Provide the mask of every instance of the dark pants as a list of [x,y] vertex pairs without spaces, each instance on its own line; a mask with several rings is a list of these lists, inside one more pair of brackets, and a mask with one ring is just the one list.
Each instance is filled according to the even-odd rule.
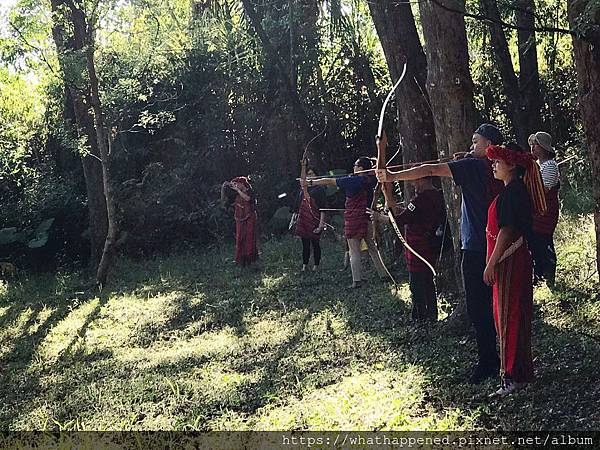
[[536,280],[545,279],[549,284],[554,284],[556,269],[556,254],[553,239],[553,235],[542,234],[533,232],[528,240],[528,244],[531,251],[534,263],[534,275]]
[[438,316],[436,292],[432,273],[428,271],[426,272],[409,272],[409,283],[412,299],[412,318],[415,320],[431,320],[436,321]]
[[320,244],[319,240],[315,240],[306,238],[301,238],[302,242],[303,252],[303,264],[307,265],[309,262],[311,250],[311,246],[312,244],[314,259],[314,264],[319,266],[321,257],[321,251]]
[[499,360],[496,348],[496,333],[493,316],[493,300],[492,288],[484,283],[483,278],[483,273],[485,269],[486,261],[485,253],[465,250],[463,252],[461,265],[465,290],[467,311],[470,319],[475,329],[478,353],[479,364],[487,368],[497,368],[499,365]]

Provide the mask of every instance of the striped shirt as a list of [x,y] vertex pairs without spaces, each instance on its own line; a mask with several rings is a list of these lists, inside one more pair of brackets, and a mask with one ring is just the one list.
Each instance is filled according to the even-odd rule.
[[550,189],[554,187],[559,183],[560,175],[557,163],[553,158],[549,160],[544,162],[540,166],[541,174],[544,186],[546,189]]

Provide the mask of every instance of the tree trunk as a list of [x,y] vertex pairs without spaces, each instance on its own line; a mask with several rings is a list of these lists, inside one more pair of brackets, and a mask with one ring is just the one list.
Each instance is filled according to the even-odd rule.
[[90,256],[90,266],[94,271],[98,266],[101,256],[108,229],[107,209],[104,193],[102,167],[93,120],[88,106],[91,102],[89,85],[86,81],[85,70],[85,56],[82,52],[85,46],[85,30],[75,25],[85,21],[82,10],[68,7],[73,4],[65,0],[51,0],[53,15],[53,36],[57,50],[58,58],[65,84],[72,100],[78,136],[84,137],[88,153],[81,156],[87,194],[91,251]]
[[[508,105],[508,115],[517,141],[522,147],[527,148],[527,139],[530,133],[527,120],[528,116],[528,112],[521,100],[521,94],[519,88],[519,82],[515,72],[507,41],[502,26],[496,23],[490,22],[489,27],[494,57],[497,63]],[[484,15],[499,22],[501,19],[496,0],[481,0],[482,11]]]
[[541,112],[543,102],[541,94],[537,54],[537,46],[535,32],[533,31],[535,24],[535,7],[534,0],[518,0],[515,13],[518,26],[526,29],[522,29],[518,30],[519,72],[519,81],[521,105],[520,108],[526,112],[525,117],[527,121],[527,125],[528,133],[533,133],[540,130],[542,125]]
[[[111,175],[111,162],[112,144],[114,141],[114,135],[108,136],[103,132],[101,135],[105,141],[103,145],[100,145],[102,160],[104,184],[104,190],[107,202],[108,230],[100,262],[98,266],[96,277],[97,282],[101,291],[106,282],[108,273],[113,264],[116,251],[116,244],[119,232],[116,214],[116,207],[114,197],[114,193]],[[97,103],[93,110],[100,110],[94,114],[100,114],[100,119],[96,122],[102,122],[101,115],[100,103]]]
[[[427,60],[419,39],[413,14],[409,3],[391,2],[385,0],[376,0],[368,3],[371,13],[384,53],[393,84],[397,81],[402,73],[404,62],[408,65],[404,80],[399,87],[395,98],[398,115],[398,124],[403,163],[436,159],[437,153],[434,120],[426,89],[427,71]],[[439,274],[440,285],[451,291],[459,291],[460,281],[456,279],[457,273],[451,264],[437,264],[436,270]],[[404,195],[408,198],[408,183],[404,183]],[[453,250],[448,256],[453,260],[457,259]]]
[[600,272],[600,121],[600,29],[592,24],[600,24],[600,5],[592,0],[568,0],[568,14],[570,26],[580,33],[580,38],[573,38],[574,56],[578,80],[578,103],[584,127],[589,156],[591,162],[594,200],[595,201],[594,214],[596,241],[596,262],[598,273]]
[[106,208],[108,223],[108,228],[101,258],[97,272],[96,279],[101,289],[106,283],[108,272],[113,263],[115,252],[115,246],[118,235],[118,226],[116,216],[116,209],[111,175],[110,152],[112,148],[113,136],[108,137],[105,128],[99,90],[99,84],[95,67],[94,55],[95,47],[93,32],[90,26],[83,21],[80,25],[85,27],[87,24],[87,37],[85,49],[87,71],[89,77],[91,105],[93,110],[94,124],[96,131],[97,143],[101,158],[103,179],[103,189],[106,201]]
[[[440,158],[448,157],[459,151],[465,151],[470,147],[471,137],[476,125],[477,117],[473,99],[473,84],[469,68],[469,59],[464,19],[462,15],[450,12],[438,5],[440,3],[452,9],[464,10],[464,0],[448,0],[438,1],[424,0],[418,3],[425,41],[428,73],[427,78],[427,88],[433,109],[436,113],[434,117],[438,154]],[[451,180],[445,178],[442,182],[448,208],[448,216],[452,232],[455,255],[461,255],[460,230],[460,193]],[[464,302],[460,302],[455,310],[453,323],[459,325],[462,329],[466,329],[466,310]],[[455,257],[454,264],[456,279],[461,280],[459,289],[464,290],[460,273],[460,259]]]
[[399,79],[405,62],[407,63],[407,70],[405,78],[397,90],[396,101],[399,123],[400,140],[402,147],[402,157],[404,163],[434,159],[437,154],[433,118],[426,94],[427,61],[419,39],[412,11],[409,3],[397,2],[391,2],[387,0],[375,0],[368,3],[371,13],[382,46],[393,83]]

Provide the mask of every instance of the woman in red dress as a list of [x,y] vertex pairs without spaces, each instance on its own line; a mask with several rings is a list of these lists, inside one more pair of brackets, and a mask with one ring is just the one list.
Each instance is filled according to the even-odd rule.
[[486,151],[488,158],[492,160],[494,177],[504,182],[505,188],[493,201],[489,206],[486,232],[487,242],[487,263],[483,277],[485,283],[493,287],[493,304],[494,320],[498,337],[500,353],[500,368],[502,383],[495,395],[507,395],[523,387],[533,380],[533,366],[531,349],[531,326],[533,302],[532,259],[527,242],[531,232],[532,212],[539,213],[546,209],[542,180],[536,164],[530,153],[526,152],[516,144],[508,144],[504,146],[489,146]]
[[379,276],[383,280],[386,276],[386,271],[374,241],[373,234],[369,232],[372,226],[366,209],[371,205],[377,180],[374,176],[364,172],[372,168],[372,160],[367,157],[360,157],[354,164],[353,168],[354,174],[336,178],[323,178],[316,180],[301,181],[302,187],[319,186],[325,186],[329,185],[336,186],[344,191],[346,196],[344,216],[344,235],[347,240],[353,281],[350,288],[354,289],[361,287],[364,280],[361,258],[361,242],[363,238],[367,244],[369,253]]
[[237,194],[233,203],[234,209],[234,215],[236,223],[236,245],[235,260],[238,265],[245,267],[258,260],[257,231],[257,217],[254,192],[247,178],[245,177],[236,177],[230,182],[225,182],[222,189],[229,187]]
[[[321,259],[321,252],[320,241],[321,235],[326,226],[325,217],[325,212],[319,210],[325,206],[326,191],[324,186],[314,186],[305,190],[301,189],[298,195],[297,208],[298,217],[295,229],[295,234],[301,238],[303,263],[302,268],[303,272],[307,270],[312,249],[314,263],[313,268],[313,272],[318,269]],[[306,174],[311,178],[316,176],[314,169],[309,169]]]

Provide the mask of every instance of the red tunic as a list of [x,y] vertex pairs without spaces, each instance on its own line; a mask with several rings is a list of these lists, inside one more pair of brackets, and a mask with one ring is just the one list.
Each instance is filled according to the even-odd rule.
[[235,259],[238,264],[245,266],[257,260],[258,260],[257,233],[257,216],[254,208],[252,199],[248,201],[244,200],[238,195],[235,200],[234,204],[236,225],[236,250]]
[[555,229],[559,218],[559,201],[558,197],[559,185],[556,185],[547,192],[545,194],[547,209],[546,214],[541,216],[535,215],[533,216],[532,229],[534,232],[547,235],[553,235]]
[[313,232],[319,225],[320,221],[320,212],[316,203],[311,196],[309,201],[305,197],[303,192],[298,213],[298,219],[295,232],[299,237],[315,240],[319,240],[321,235]]
[[[500,352],[501,373],[516,382],[530,382],[533,378],[533,365],[531,349],[531,328],[533,301],[532,274],[532,258],[525,242],[512,254],[498,264],[496,271],[496,281],[493,286],[493,304],[494,320],[498,337]],[[489,206],[486,232],[488,253],[488,258],[492,255],[499,232],[497,209],[498,196]],[[519,241],[519,236],[514,241]]]
[[[445,219],[445,215],[444,200],[441,191],[434,189],[421,192],[413,198],[406,209],[398,215],[397,222],[399,226],[404,225],[405,238],[410,246],[433,266],[435,265],[438,249],[434,249],[432,242],[436,231],[439,226]],[[407,268],[409,272],[427,272],[431,270],[416,256],[405,248],[405,255],[407,262]]]
[[344,216],[344,231],[346,239],[362,239],[367,236],[369,221],[369,217],[366,211],[368,204],[369,197],[367,189],[363,189],[357,194],[351,197],[346,197]]

